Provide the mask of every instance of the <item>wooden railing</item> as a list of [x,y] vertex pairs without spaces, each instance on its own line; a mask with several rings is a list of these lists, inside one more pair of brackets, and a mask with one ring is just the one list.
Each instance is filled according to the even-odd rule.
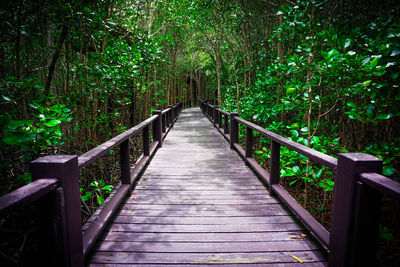
[[[220,109],[215,105],[211,105],[205,101],[201,101],[200,106],[204,114],[212,121],[214,125],[229,142],[231,149],[235,149],[250,167],[258,174],[261,179],[269,188],[270,194],[275,194],[286,203],[329,253],[329,266],[374,266],[374,257],[378,238],[380,205],[382,194],[395,198],[400,200],[400,184],[380,174],[383,166],[382,160],[370,155],[361,153],[342,153],[338,155],[338,159],[322,153],[290,140],[250,122],[240,118],[238,113],[229,113]],[[331,227],[329,232],[280,185],[280,146],[285,146],[331,169],[335,174],[335,183],[333,204],[331,216]],[[269,173],[252,158],[253,130],[257,132],[271,140],[270,171]],[[246,145],[245,150],[239,145],[239,123],[246,125]]]
[[[85,257],[118,206],[130,190],[147,164],[158,148],[162,146],[162,142],[168,132],[172,128],[182,109],[191,106],[191,100],[171,106],[163,111],[156,110],[150,118],[80,156],[72,155],[53,155],[40,158],[31,162],[32,183],[22,187],[0,198],[0,217],[4,216],[10,212],[35,202],[37,218],[36,225],[38,233],[38,243],[40,258],[44,266],[83,266]],[[105,154],[116,146],[120,146],[120,158],[121,182],[117,189],[103,206],[100,212],[89,219],[91,223],[82,234],[81,205],[81,199],[79,189],[79,171]],[[143,156],[131,171],[130,148],[129,138],[136,134],[142,131],[143,145]],[[153,141],[150,145],[150,125],[152,125]]]

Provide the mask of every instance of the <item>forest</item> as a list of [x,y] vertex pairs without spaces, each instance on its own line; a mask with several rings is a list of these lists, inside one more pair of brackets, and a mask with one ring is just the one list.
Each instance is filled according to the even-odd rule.
[[[30,182],[29,162],[44,155],[61,154],[80,155],[149,117],[153,110],[161,110],[180,102],[190,100],[198,105],[201,100],[206,100],[229,112],[237,111],[243,118],[299,143],[335,157],[342,152],[364,152],[384,160],[383,174],[400,182],[400,6],[397,1],[287,0],[109,0],[94,1],[54,0],[2,1],[0,8],[0,196]],[[282,149],[281,168],[282,183],[291,194],[328,229],[334,184],[333,173],[293,151]],[[112,153],[80,174],[83,218],[88,218],[112,190],[118,180],[117,155]],[[399,260],[400,237],[399,202],[383,199],[378,258],[383,266],[389,266],[393,259]],[[7,230],[13,223],[0,220],[1,232],[15,235],[13,242],[18,251],[9,249],[9,243],[0,243],[0,255],[10,264],[21,265],[25,254],[29,254],[30,224]],[[268,141],[256,136],[255,153],[260,164],[268,169],[270,150]],[[240,140],[245,140],[245,131],[240,130]],[[133,139],[133,148],[141,141]]]

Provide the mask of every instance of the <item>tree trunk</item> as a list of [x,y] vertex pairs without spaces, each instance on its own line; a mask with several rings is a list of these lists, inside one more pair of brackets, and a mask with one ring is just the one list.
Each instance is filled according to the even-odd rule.
[[56,49],[54,55],[53,55],[51,63],[49,67],[48,75],[46,80],[45,91],[45,95],[48,95],[50,92],[50,88],[52,79],[57,61],[60,55],[60,54],[62,47],[62,46],[68,35],[68,28],[67,24],[64,24],[62,28],[62,30],[60,36],[58,40]]

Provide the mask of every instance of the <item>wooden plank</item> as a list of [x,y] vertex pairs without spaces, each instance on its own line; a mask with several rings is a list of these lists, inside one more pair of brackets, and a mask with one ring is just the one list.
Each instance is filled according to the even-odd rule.
[[[92,263],[87,266],[94,267],[101,267],[99,266],[106,267],[114,267],[127,266],[127,264],[105,263]],[[225,267],[236,267],[239,265],[237,264],[221,264],[207,263],[203,263],[202,266],[207,265],[211,265],[214,267],[220,266]],[[316,267],[322,267],[327,266],[327,262],[307,262],[308,267],[309,266]],[[295,263],[284,263],[284,267],[305,267],[304,263],[300,263],[299,262]],[[261,267],[262,266],[273,267],[283,267],[282,263],[262,263]],[[134,264],[129,264],[129,266],[139,266],[154,267],[158,267],[161,265],[157,264],[144,264],[142,263],[138,265]],[[251,267],[260,266],[260,264],[252,264],[240,263],[240,267]],[[176,266],[185,267],[183,266],[191,267],[194,265],[192,264],[181,264],[173,263],[174,266]],[[198,263],[198,265],[200,264],[202,263]]]
[[280,203],[270,204],[258,204],[254,205],[246,204],[233,205],[221,204],[218,205],[214,204],[173,204],[175,205],[167,204],[169,205],[163,204],[145,204],[141,203],[140,205],[131,203],[126,203],[121,207],[125,210],[163,210],[167,209],[169,211],[191,211],[189,210],[198,211],[246,211],[255,210],[260,211],[258,210],[270,209],[271,205],[276,205],[280,206]]
[[167,208],[163,210],[132,210],[124,209],[119,212],[119,215],[151,216],[149,217],[159,216],[163,217],[168,216],[196,216],[200,217],[205,216],[205,217],[210,216],[264,216],[271,215],[269,216],[278,215],[286,215],[289,213],[285,209],[279,206],[275,206],[277,207],[272,207],[268,209],[246,210],[233,210],[229,211],[211,210],[189,210],[185,211],[177,210],[171,210]]
[[153,241],[162,242],[186,242],[190,239],[190,242],[201,242],[205,243],[210,242],[240,242],[279,241],[295,241],[304,240],[304,235],[307,233],[303,231],[272,232],[261,232],[253,233],[255,232],[243,233],[140,233],[124,232],[110,231],[100,238],[103,240],[117,242],[140,241],[145,241],[149,242]]
[[147,185],[141,184],[136,187],[135,190],[154,190],[177,191],[183,191],[181,190],[189,191],[193,191],[194,188],[197,191],[220,191],[220,190],[224,191],[228,190],[239,191],[246,190],[244,191],[261,190],[266,192],[265,187],[261,185],[246,185],[248,186],[240,185],[222,185],[224,184],[218,185],[219,184],[213,185],[198,185],[196,186],[183,184],[181,183],[182,184],[170,185]]
[[258,205],[273,204],[282,203],[277,200],[273,198],[267,199],[261,199],[253,198],[250,204],[242,204],[245,202],[245,198],[237,199],[231,199],[233,198],[225,199],[200,199],[202,198],[197,199],[167,198],[160,199],[154,198],[145,198],[139,197],[135,199],[131,198],[124,203],[128,203],[134,205],[141,205],[146,204],[161,205],[159,204],[166,205]]
[[195,194],[189,194],[186,192],[179,192],[175,194],[172,191],[168,194],[157,194],[153,191],[142,191],[138,192],[133,192],[131,196],[126,202],[132,202],[140,200],[145,201],[164,201],[173,200],[180,201],[191,200],[195,201],[212,200],[233,200],[244,201],[249,202],[249,200],[263,200],[280,201],[272,197],[263,193],[257,194],[246,194],[246,192],[239,194],[231,194],[229,195],[218,192],[220,194],[209,194],[208,192],[204,192],[200,191]]
[[[208,233],[212,233],[216,232],[221,233],[265,232],[290,231],[297,231],[304,230],[304,227],[297,223],[283,223],[261,224],[251,224],[251,218],[248,220],[249,224],[235,224],[223,225],[219,224],[215,225],[210,224],[196,225],[197,224],[189,225],[183,225],[179,224],[179,220],[177,220],[177,223],[173,225],[168,225],[162,224],[162,225],[146,223],[148,224],[118,224],[114,222],[110,227],[111,231],[139,232],[142,233],[146,232],[157,233],[189,233],[187,232],[197,233],[201,232]],[[147,222],[153,221],[155,223],[157,222],[158,218],[148,218]],[[233,223],[235,219],[234,217],[230,217]]]
[[222,217],[218,216],[200,217],[189,217],[191,216],[183,217],[172,216],[166,217],[139,217],[128,215],[129,216],[121,215],[116,215],[113,222],[115,224],[131,223],[129,224],[155,224],[160,225],[164,224],[171,225],[208,225],[237,225],[243,224],[247,225],[254,224],[273,224],[292,223],[298,221],[296,217],[284,215],[272,216],[257,216],[249,217],[245,216],[241,217],[237,216],[233,217],[228,216]]
[[310,242],[293,240],[289,241],[255,242],[213,242],[206,243],[172,242],[137,242],[133,241],[127,242],[116,242],[103,240],[98,247],[94,248],[95,251],[108,251],[141,252],[164,253],[221,253],[266,252],[291,251],[318,250],[319,248],[317,245]]
[[300,251],[284,252],[273,252],[237,253],[140,253],[118,252],[96,252],[91,259],[91,262],[96,263],[113,263],[136,264],[196,264],[200,265],[209,264],[255,264],[278,263],[299,263],[293,256],[294,256],[300,259],[304,262],[303,266],[311,266],[310,263],[315,262],[325,262],[325,255],[318,251]]

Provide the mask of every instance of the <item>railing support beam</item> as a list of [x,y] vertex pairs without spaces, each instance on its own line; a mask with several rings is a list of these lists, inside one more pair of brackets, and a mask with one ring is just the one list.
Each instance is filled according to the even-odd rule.
[[131,181],[130,176],[130,148],[129,137],[127,140],[123,141],[120,145],[120,160],[121,176],[121,180],[122,184],[129,184],[129,186]]
[[274,193],[271,187],[275,184],[279,184],[280,182],[280,144],[275,141],[271,140],[271,151],[270,170],[269,187],[269,191],[270,195],[274,195]]
[[153,126],[152,124],[153,130],[153,137],[154,141],[158,141],[158,148],[161,148],[162,146],[162,123],[161,121],[162,111],[158,110],[154,110],[153,113],[153,115],[157,115],[158,116],[157,119],[153,121]]
[[231,114],[230,112],[230,148],[233,149],[234,149],[234,144],[238,143],[238,123],[234,118],[239,116],[240,115],[236,112],[232,112]]
[[246,145],[245,156],[246,158],[250,158],[252,157],[252,153],[253,137],[253,132],[251,128],[249,127],[247,127],[246,130]]

